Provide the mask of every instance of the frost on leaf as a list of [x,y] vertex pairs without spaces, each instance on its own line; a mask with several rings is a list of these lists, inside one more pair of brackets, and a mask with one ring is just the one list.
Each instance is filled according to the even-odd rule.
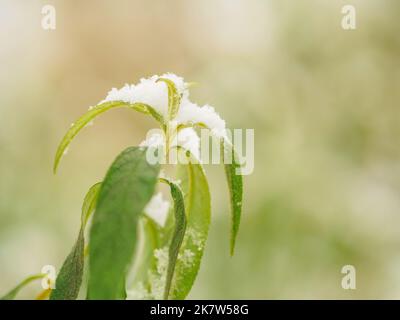
[[191,267],[191,266],[193,263],[193,259],[195,254],[190,250],[189,249],[185,249],[183,252],[178,255],[178,260],[186,267]]
[[168,253],[168,246],[163,248],[154,250],[154,255],[156,259],[156,270],[149,271],[150,289],[149,296],[153,299],[162,299],[164,294],[164,290],[166,279],[169,258]]
[[177,116],[176,121],[180,124],[201,124],[205,126],[211,130],[213,134],[219,137],[225,137],[226,133],[226,126],[225,122],[219,115],[214,108],[208,105],[201,107],[187,99],[183,99]]
[[210,129],[215,136],[222,137],[226,137],[226,128],[225,121],[219,115],[212,106],[206,105],[201,107],[189,100],[189,96],[188,85],[183,78],[171,73],[167,73],[160,76],[156,75],[149,78],[142,78],[138,84],[126,84],[121,89],[114,88],[110,90],[105,99],[99,103],[115,101],[121,101],[132,104],[135,103],[143,103],[149,105],[166,119],[168,116],[168,89],[166,84],[158,79],[163,78],[171,80],[174,84],[178,93],[181,97],[178,112],[175,119],[178,125],[193,125],[200,124]]
[[142,282],[139,282],[133,289],[129,290],[127,290],[127,295],[126,299],[129,300],[146,300],[151,299],[151,296],[149,292],[144,286]]
[[204,248],[205,240],[204,236],[202,236],[200,232],[196,231],[194,228],[190,228],[187,230],[185,242],[191,243],[194,246],[200,251]]
[[120,89],[113,88],[108,94],[104,100],[99,103],[114,101],[122,101],[133,104],[134,103],[144,103],[151,106],[159,113],[165,117],[168,113],[168,92],[166,84],[162,82],[156,82],[160,78],[165,78],[173,81],[178,91],[178,93],[185,97],[188,97],[188,93],[186,84],[182,78],[170,73],[168,73],[161,76],[155,75],[149,78],[142,78],[138,84],[126,84]]

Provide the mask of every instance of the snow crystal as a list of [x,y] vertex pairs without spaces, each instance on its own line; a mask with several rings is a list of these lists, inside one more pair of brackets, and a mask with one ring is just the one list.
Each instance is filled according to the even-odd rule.
[[134,288],[126,291],[127,295],[126,300],[147,300],[151,298],[151,297],[148,291],[144,286],[142,282],[139,282]]
[[152,134],[145,139],[147,140],[142,141],[139,146],[142,147],[146,147],[157,148],[161,146],[165,146],[165,140],[163,135],[159,133],[154,133]]
[[201,233],[193,228],[188,228],[187,232],[186,233],[188,241],[190,241],[192,242],[194,246],[196,246],[199,251],[200,251],[204,248],[205,240]]
[[226,126],[225,122],[218,114],[213,107],[207,105],[200,107],[196,104],[191,102],[187,99],[183,99],[176,119],[178,123],[185,124],[191,124],[200,123],[206,126],[211,129],[212,133],[219,137],[225,136],[225,132]]
[[168,91],[167,86],[163,81],[157,82],[158,78],[165,78],[173,81],[177,89],[178,93],[185,97],[188,97],[188,93],[186,84],[182,78],[172,73],[167,73],[161,76],[155,75],[149,78],[142,78],[137,85],[127,84],[120,89],[113,88],[108,94],[107,96],[101,103],[120,100],[129,103],[144,103],[149,105],[155,109],[159,113],[165,117],[168,112]]
[[193,264],[193,260],[195,255],[191,250],[187,249],[186,249],[181,253],[180,254],[179,253],[178,260],[180,260],[185,268],[189,267]]
[[183,96],[184,98],[188,98],[189,94],[189,91],[187,90],[188,86],[185,82],[183,78],[176,75],[172,73],[166,73],[159,77],[161,78],[165,78],[170,80],[174,82],[176,88],[179,94]]
[[155,250],[154,255],[157,261],[157,270],[154,272],[149,272],[149,278],[151,285],[151,297],[154,299],[162,299],[163,297],[167,272],[168,262],[169,259],[168,254],[168,247],[163,247],[165,248]]
[[169,258],[168,253],[168,249],[169,248],[165,247],[161,249],[157,249],[154,251],[154,255],[157,260],[157,272],[161,275],[167,272],[168,262]]
[[185,128],[181,130],[180,130],[177,136],[177,138],[174,145],[177,145],[182,147],[190,152],[196,159],[200,159],[200,139],[196,132],[193,128]]
[[[184,128],[179,131],[177,136],[170,144],[170,148],[180,146],[189,151],[196,159],[200,159],[200,139],[196,132],[193,128]],[[140,143],[139,147],[150,147],[157,148],[166,146],[165,139],[165,135],[158,133],[151,133],[144,141]]]

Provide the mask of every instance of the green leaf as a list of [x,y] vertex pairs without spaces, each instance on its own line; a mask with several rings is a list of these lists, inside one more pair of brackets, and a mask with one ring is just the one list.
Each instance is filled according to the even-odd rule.
[[50,300],[73,300],[77,299],[82,281],[84,266],[84,250],[85,246],[84,231],[88,220],[91,214],[95,209],[98,195],[100,189],[101,183],[97,183],[90,188],[85,197],[82,207],[81,222],[81,226],[77,240],[72,250],[66,259],[61,268],[56,280],[56,288],[51,293]]
[[169,120],[173,120],[176,116],[178,112],[180,104],[181,97],[176,88],[175,84],[172,80],[165,78],[160,78],[156,81],[160,81],[166,83],[168,91],[168,118]]
[[100,104],[90,109],[87,113],[82,116],[75,122],[67,132],[61,141],[56,152],[53,170],[55,174],[61,159],[74,137],[87,125],[96,117],[101,114],[111,109],[115,108],[124,107],[128,108],[144,113],[152,115],[156,120],[162,124],[164,123],[162,116],[157,113],[152,107],[146,104],[140,103],[131,104],[121,101],[113,101]]
[[85,244],[84,237],[84,232],[81,227],[78,237],[74,246],[70,253],[67,257],[61,268],[56,280],[56,288],[52,291],[50,296],[50,300],[75,300],[78,296],[82,280],[84,265],[84,248]]
[[83,228],[85,228],[88,220],[95,209],[100,189],[102,183],[98,182],[90,188],[85,197],[83,202],[81,218],[81,224]]
[[182,192],[179,186],[173,182],[165,179],[161,179],[162,181],[167,183],[170,187],[171,193],[174,203],[174,210],[175,224],[170,245],[169,247],[168,262],[166,281],[164,289],[164,299],[168,299],[177,261],[179,252],[185,235],[186,227],[186,217],[184,199]]
[[231,256],[234,254],[235,244],[239,228],[241,217],[242,206],[243,186],[242,175],[238,174],[241,167],[238,161],[238,156],[234,149],[233,145],[228,141],[225,138],[222,143],[225,159],[227,158],[232,159],[231,164],[227,163],[224,165],[225,169],[226,177],[229,189],[230,196],[231,212],[231,228],[230,251]]
[[211,210],[209,186],[203,169],[200,164],[191,162],[188,164],[178,166],[178,177],[181,181],[181,187],[184,193],[184,197],[187,219],[187,230],[180,250],[179,257],[176,263],[175,274],[171,289],[170,298],[176,300],[185,299],[192,287],[196,278],[200,265],[209,230]]
[[131,287],[138,292],[141,291],[140,294],[137,298],[152,298],[152,285],[150,275],[151,273],[155,274],[157,269],[157,261],[155,255],[155,250],[161,248],[163,229],[151,218],[145,215],[143,215],[140,220],[139,225],[139,248],[135,251],[134,265],[132,269],[133,278],[131,282]]
[[131,261],[137,242],[137,224],[145,206],[153,195],[159,171],[159,164],[153,165],[148,163],[146,157],[147,148],[130,147],[118,156],[108,171],[100,189],[96,210],[94,214],[90,234],[89,269],[88,299],[122,299],[126,273]]
[[47,275],[45,274],[36,274],[38,275],[33,275],[28,277],[25,279],[13,289],[1,298],[0,300],[13,300],[22,288],[29,284],[30,283],[36,280],[44,278]]
[[143,238],[142,241],[143,246],[135,259],[135,263],[138,262],[138,268],[135,272],[135,282],[141,282],[144,284],[148,282],[148,271],[156,269],[156,262],[154,258],[154,250],[160,247],[160,236],[162,231],[160,226],[158,226],[156,222],[150,218],[144,215],[141,220],[140,224]]

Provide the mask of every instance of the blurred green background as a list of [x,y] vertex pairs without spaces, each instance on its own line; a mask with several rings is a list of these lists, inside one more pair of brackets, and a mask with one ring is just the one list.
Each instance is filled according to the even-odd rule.
[[[154,124],[150,118],[125,110],[115,110],[99,118],[75,140],[56,177],[52,173],[52,161],[58,143],[70,124],[90,106],[103,99],[110,88],[137,82],[140,77],[171,71],[200,84],[190,92],[194,101],[215,106],[230,128],[255,128],[255,172],[245,178],[244,211],[235,257],[229,257],[229,203],[222,167],[207,166],[212,196],[213,221],[200,274],[189,298],[199,299],[400,298],[400,114],[399,110],[400,92],[400,3],[396,0],[285,0],[69,1],[32,1],[0,0],[0,295],[28,275],[40,272],[43,265],[51,264],[59,267],[72,246],[78,230],[81,203],[87,189],[101,179],[115,156],[127,146],[138,144]],[[41,9],[44,4],[54,4],[57,14],[57,28],[53,32],[41,29]],[[357,11],[357,30],[344,31],[341,27],[341,7],[346,4],[353,4]],[[341,267],[348,264],[355,265],[357,272],[357,290],[344,290],[341,286]],[[41,288],[37,282],[22,292],[19,298],[32,298]]]

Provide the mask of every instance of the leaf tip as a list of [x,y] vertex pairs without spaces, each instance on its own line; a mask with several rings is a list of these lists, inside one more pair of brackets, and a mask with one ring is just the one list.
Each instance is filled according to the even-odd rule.
[[57,174],[58,166],[59,162],[57,158],[56,158],[53,165],[53,174],[55,175]]
[[232,238],[234,239],[231,239],[230,248],[230,257],[233,257],[235,252],[235,245],[236,239]]

